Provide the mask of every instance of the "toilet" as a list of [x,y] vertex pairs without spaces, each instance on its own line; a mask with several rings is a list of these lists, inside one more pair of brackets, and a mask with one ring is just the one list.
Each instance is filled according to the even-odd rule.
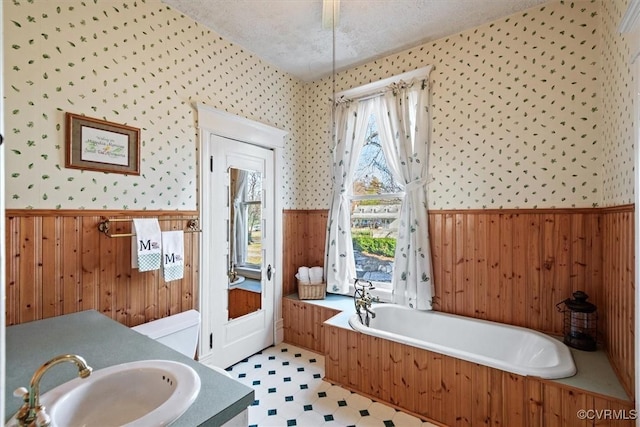
[[189,310],[178,314],[159,319],[133,327],[132,329],[157,341],[191,358],[195,357],[200,327],[200,313],[195,310]]
[[[147,336],[191,358],[195,357],[197,346],[201,320],[199,311],[193,310],[189,310],[181,313],[145,323],[131,328],[137,332]],[[205,365],[226,376],[231,377],[229,373],[223,369],[213,366]]]

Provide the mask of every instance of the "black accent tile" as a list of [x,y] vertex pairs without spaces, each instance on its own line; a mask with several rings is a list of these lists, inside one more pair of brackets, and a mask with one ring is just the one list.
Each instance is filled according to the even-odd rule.
[[261,384],[260,380],[254,380],[252,383],[252,385],[259,385]]
[[272,387],[268,389],[268,393],[276,393],[276,388],[274,387]]
[[246,373],[240,373],[238,376],[238,378],[244,378],[246,377]]
[[293,396],[286,396],[285,399],[286,402],[290,402],[294,400]]
[[304,372],[305,370],[305,368],[303,367],[298,367],[297,370],[299,372]]
[[301,390],[308,389],[308,385],[306,384],[301,384],[300,387]]
[[268,360],[275,360],[276,357],[274,356],[269,356]]
[[313,375],[314,380],[315,379],[319,379],[321,378],[321,374],[317,373]]
[[367,411],[369,410],[363,409],[365,410],[360,410],[359,412],[362,417],[367,416],[368,416],[371,414]]
[[317,360],[314,358],[313,358],[308,361],[311,363],[316,363]]
[[311,404],[307,404],[303,406],[304,411],[309,411],[313,410],[313,408]]
[[297,426],[297,423],[295,419],[290,419],[292,420],[287,420],[287,425],[288,427],[293,426]]
[[291,363],[288,361],[283,361],[282,364],[283,366],[287,366]]
[[273,416],[277,414],[277,410],[275,409],[269,409],[268,411],[268,415],[271,416]]
[[268,375],[275,375],[276,371],[274,370],[269,370],[268,373]]
[[322,391],[324,392],[318,392],[318,397],[323,398],[327,396],[326,392]]
[[301,357],[303,355],[300,353],[296,353],[294,356],[297,358]]
[[283,352],[288,352],[288,349],[287,348],[283,348],[282,347],[281,352],[285,353]]
[[282,380],[285,382],[291,382],[291,377],[286,377]]
[[256,369],[262,368],[262,365],[260,364],[255,364],[254,367]]
[[324,420],[327,421],[333,421],[334,419],[333,415],[329,414],[328,415],[324,415]]
[[395,423],[394,425],[393,421],[389,420],[385,420],[384,422],[383,420],[385,427],[395,427]]
[[344,400],[340,400],[337,402],[340,407],[347,406],[347,402]]
[[260,402],[259,400],[254,400],[251,405],[252,406],[258,406]]

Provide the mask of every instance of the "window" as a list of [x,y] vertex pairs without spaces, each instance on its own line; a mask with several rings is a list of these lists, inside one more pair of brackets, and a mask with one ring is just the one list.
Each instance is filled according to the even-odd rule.
[[399,217],[403,193],[393,176],[386,160],[380,141],[375,117],[373,113],[369,118],[367,129],[354,174],[351,201],[351,228],[354,259],[357,278],[371,281],[381,288],[391,288]]

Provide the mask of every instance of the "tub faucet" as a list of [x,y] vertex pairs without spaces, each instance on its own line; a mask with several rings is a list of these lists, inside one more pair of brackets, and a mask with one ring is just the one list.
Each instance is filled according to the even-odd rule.
[[74,363],[77,367],[81,378],[86,378],[91,374],[92,369],[81,356],[70,354],[65,354],[57,356],[40,366],[33,375],[30,383],[29,390],[23,387],[16,390],[13,395],[23,398],[24,403],[16,415],[18,421],[20,426],[39,427],[46,427],[50,425],[51,420],[45,410],[44,406],[40,405],[40,381],[43,375],[52,367],[58,364],[66,362]]
[[[354,293],[354,300],[356,311],[361,322],[367,326],[369,326],[370,318],[375,318],[375,312],[371,311],[372,302],[379,302],[379,297],[372,297],[368,290],[376,289],[370,281],[356,279],[354,283],[355,292]],[[364,311],[364,321],[362,311]]]

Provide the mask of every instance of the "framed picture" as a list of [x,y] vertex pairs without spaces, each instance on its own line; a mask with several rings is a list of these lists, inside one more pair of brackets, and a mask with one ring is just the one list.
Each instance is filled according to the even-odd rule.
[[65,167],[87,170],[134,175],[140,175],[139,165],[140,161],[140,129],[71,113],[66,113],[66,142]]

